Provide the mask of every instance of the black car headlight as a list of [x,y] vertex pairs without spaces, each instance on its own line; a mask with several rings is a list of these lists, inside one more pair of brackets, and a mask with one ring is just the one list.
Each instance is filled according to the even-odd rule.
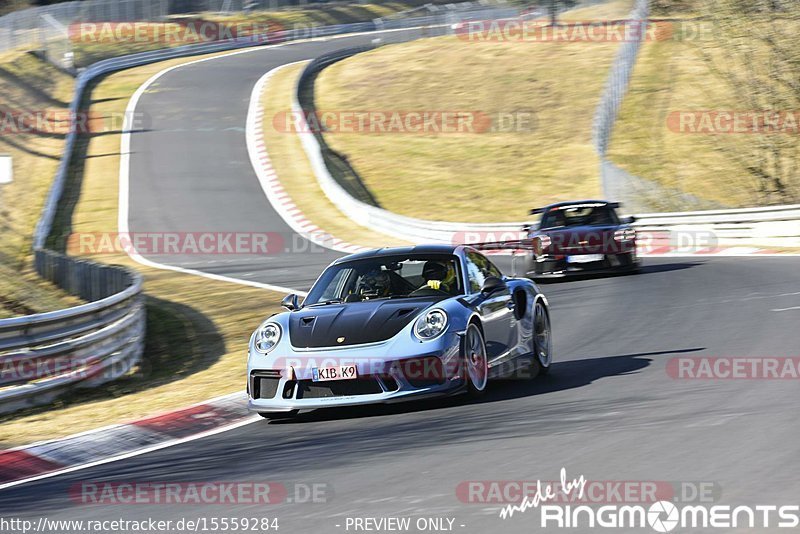
[[435,309],[427,312],[417,319],[414,329],[415,335],[422,340],[430,340],[436,338],[444,332],[448,323],[448,317],[445,311],[440,309]]
[[271,351],[278,343],[281,337],[281,329],[279,325],[271,322],[267,322],[260,326],[256,331],[254,337],[254,347],[257,352],[265,354]]

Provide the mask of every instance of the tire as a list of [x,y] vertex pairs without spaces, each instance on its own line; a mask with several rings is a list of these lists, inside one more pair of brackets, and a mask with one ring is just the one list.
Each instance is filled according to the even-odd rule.
[[285,412],[257,412],[261,417],[269,420],[273,420],[290,419],[294,417],[298,414],[299,410],[292,410]]
[[533,368],[537,370],[531,376],[543,375],[548,373],[552,362],[552,335],[548,310],[545,305],[541,300],[536,300],[532,311],[533,317],[533,347],[534,349]]
[[485,392],[488,381],[488,360],[484,338],[480,328],[474,323],[469,323],[464,339],[463,350],[464,374],[468,395],[473,398],[480,398]]

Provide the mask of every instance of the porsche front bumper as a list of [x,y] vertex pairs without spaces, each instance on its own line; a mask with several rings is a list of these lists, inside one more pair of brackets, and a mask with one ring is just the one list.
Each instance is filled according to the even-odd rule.
[[[304,350],[281,356],[266,357],[250,353],[247,389],[250,409],[259,412],[278,412],[381,403],[389,403],[455,393],[464,387],[459,357],[460,351],[460,335],[447,334],[435,342],[426,342],[423,353],[380,357],[374,356],[380,346],[363,346],[312,351]],[[358,370],[356,379],[313,382],[312,378],[314,366],[355,364]]]

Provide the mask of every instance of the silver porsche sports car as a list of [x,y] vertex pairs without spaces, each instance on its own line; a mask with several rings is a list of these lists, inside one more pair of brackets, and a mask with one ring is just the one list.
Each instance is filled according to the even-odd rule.
[[325,269],[301,304],[297,295],[288,295],[282,303],[289,311],[271,316],[260,325],[250,338],[247,372],[247,387],[250,408],[268,418],[292,416],[301,410],[415,399],[425,396],[465,392],[477,397],[484,392],[488,380],[500,377],[532,378],[547,371],[553,358],[548,302],[535,283],[527,279],[506,278],[486,256],[467,246],[428,245],[404,248],[386,248],[359,253],[338,259]]

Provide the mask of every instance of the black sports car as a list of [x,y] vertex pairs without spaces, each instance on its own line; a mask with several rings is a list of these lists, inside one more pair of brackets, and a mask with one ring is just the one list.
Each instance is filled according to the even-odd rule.
[[543,214],[539,222],[527,228],[525,272],[530,277],[556,277],[578,274],[636,271],[642,265],[636,250],[636,231],[631,225],[635,220],[632,216],[621,220],[616,211],[620,204],[605,201],[589,200],[556,203],[545,207],[531,210],[531,214]]

